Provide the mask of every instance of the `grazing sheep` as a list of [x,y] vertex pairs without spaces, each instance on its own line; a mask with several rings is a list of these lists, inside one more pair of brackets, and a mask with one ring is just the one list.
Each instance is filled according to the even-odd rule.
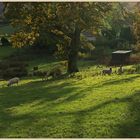
[[17,77],[10,79],[7,84],[7,86],[12,86],[10,85],[17,84],[18,86],[19,79],[20,78]]
[[104,70],[102,71],[102,75],[107,75],[105,74],[111,75],[112,73],[112,68],[108,69],[110,70]]
[[47,80],[49,76],[53,76],[51,77],[55,78],[59,77],[62,73],[61,69],[57,68],[53,68],[52,70],[48,71],[46,75],[45,76],[45,80]]

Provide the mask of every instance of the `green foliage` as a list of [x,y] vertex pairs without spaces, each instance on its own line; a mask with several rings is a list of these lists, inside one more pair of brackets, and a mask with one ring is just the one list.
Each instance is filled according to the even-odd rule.
[[27,76],[27,72],[28,74],[27,70],[27,66],[28,66],[25,62],[19,61],[15,61],[15,62],[8,60],[10,61],[5,61],[7,60],[3,61],[0,63],[0,77],[4,79],[7,79],[12,78],[17,76],[19,77],[23,77]]
[[12,27],[12,26],[8,24],[9,25],[5,24],[7,25],[3,24],[5,25],[0,25],[0,36],[3,36],[4,34],[4,36],[13,34],[16,30],[16,29]]
[[22,68],[16,67],[18,68],[9,68],[4,71],[2,71],[1,75],[3,76],[0,76],[4,79],[9,79],[15,77],[23,77],[27,76],[28,73],[26,68]]
[[11,45],[8,39],[4,37],[2,37],[1,40],[2,46],[10,46]]
[[[19,31],[13,35],[12,34],[11,41],[14,47],[22,48],[20,47],[22,47],[34,45],[36,42],[42,46],[46,46],[49,44],[53,45],[52,44],[54,40],[52,41],[51,37],[53,38],[56,36],[53,46],[56,44],[59,46],[57,55],[62,55],[65,59],[66,57],[70,60],[68,61],[69,65],[68,66],[69,72],[78,71],[77,64],[77,58],[78,52],[80,45],[80,35],[83,30],[92,29],[96,30],[96,28],[101,26],[103,24],[104,16],[110,11],[112,4],[110,3],[105,4],[103,3],[94,2],[92,3],[88,2],[86,3],[7,3],[5,12],[5,16],[10,20],[12,25],[18,27]],[[74,61],[72,59],[73,57]]]
[[98,37],[96,41],[94,43],[95,47],[96,47],[93,53],[93,56],[99,63],[106,64],[108,65],[110,61],[111,57],[111,52],[112,52],[110,48],[110,41],[109,41],[104,37]]
[[140,64],[137,64],[133,66],[136,70],[137,73],[140,73]]
[[130,62],[133,64],[139,64],[140,62],[140,53],[133,53],[130,57]]
[[128,44],[132,44],[134,41],[134,35],[131,28],[129,27],[122,27],[121,30],[119,38],[123,41],[126,41],[130,43]]
[[129,49],[131,48],[131,44],[135,43],[136,40],[133,31],[134,29],[132,28],[135,20],[135,14],[130,10],[129,9],[127,3],[125,4],[121,3],[118,3],[114,4],[112,9],[108,15],[107,13],[106,22],[103,24],[105,24],[102,30],[101,31],[101,35],[107,39],[108,41],[108,46],[112,49],[114,50],[119,49]]

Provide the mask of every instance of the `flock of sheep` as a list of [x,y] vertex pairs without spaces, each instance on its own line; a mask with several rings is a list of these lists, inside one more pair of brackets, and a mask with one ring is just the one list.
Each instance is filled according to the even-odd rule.
[[[40,72],[42,71],[38,72],[38,77],[39,75],[42,79],[42,82],[44,80],[48,80],[48,79],[51,75],[52,78],[56,78],[62,75],[62,72],[60,67],[54,67],[56,68],[52,68],[51,70],[44,72]],[[9,80],[8,79],[7,85],[8,87],[14,84],[17,84],[18,85],[20,78],[19,77],[15,77],[13,78]],[[111,75],[113,72],[111,67],[108,69],[104,69],[98,74],[101,75]],[[122,66],[121,65],[117,71],[115,69],[114,73],[118,74],[122,74],[124,71],[124,70]],[[135,72],[135,70],[131,70],[134,72]]]
[[[50,71],[44,72],[39,72],[39,76],[43,77],[42,78],[42,82],[44,80],[48,80],[48,77],[52,76],[52,78],[56,78],[62,75],[62,73],[61,69],[56,67],[56,68],[51,69]],[[9,80],[8,81],[6,85],[9,87],[10,86],[15,84],[19,85],[18,84],[20,80],[20,78],[19,77],[15,77]],[[3,87],[5,85],[4,83]]]
[[120,66],[119,67],[119,68],[114,70],[113,72],[113,69],[111,67],[108,69],[104,69],[100,72],[94,75],[105,75],[108,74],[106,75],[116,74],[120,74],[118,75],[125,73],[126,72],[128,74],[133,74],[137,72],[136,68],[124,69],[122,65]]

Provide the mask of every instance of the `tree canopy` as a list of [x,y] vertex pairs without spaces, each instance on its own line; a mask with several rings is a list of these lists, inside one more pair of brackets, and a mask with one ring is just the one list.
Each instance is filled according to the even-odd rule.
[[53,41],[53,40],[50,35],[57,36],[56,41],[56,43],[62,43],[64,40],[66,47],[67,45],[68,57],[68,72],[74,72],[78,71],[77,62],[78,51],[80,46],[80,34],[85,30],[95,31],[100,29],[103,25],[106,14],[110,11],[112,7],[112,3],[87,2],[86,3],[78,2],[72,3],[66,2],[68,3],[6,3],[5,14],[6,17],[10,20],[11,24],[17,28],[18,28],[18,32],[15,33],[11,38],[14,47],[22,47],[30,45],[32,45],[37,42],[37,41],[42,39],[42,41],[46,42],[46,45],[49,41]]

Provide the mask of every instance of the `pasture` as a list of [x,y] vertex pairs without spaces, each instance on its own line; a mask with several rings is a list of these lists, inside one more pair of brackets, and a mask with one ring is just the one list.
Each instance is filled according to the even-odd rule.
[[1,2],[0,5],[0,138],[140,138],[140,9],[140,4],[135,2],[134,3],[128,2],[124,3],[118,2],[109,2],[105,3],[97,2],[87,2],[81,3],[75,2],[64,3],[60,2],[56,3],[39,2],[35,3],[25,2],[19,3],[13,2]]
[[[0,87],[0,138],[18,138],[22,137],[31,138],[78,138],[112,138],[133,137],[137,138],[140,137],[140,75],[138,74],[125,74],[119,75],[115,74],[102,76],[100,75],[94,75],[95,72],[101,71],[101,68],[97,68],[95,64],[91,61],[79,61],[80,72],[76,73],[74,77],[64,77],[55,79],[51,79],[47,81],[42,81],[40,77],[26,77],[22,78],[18,86],[14,85],[10,87]],[[59,63],[59,61],[52,60],[54,61],[48,60],[46,64],[43,57],[42,59],[35,59],[29,62],[29,71],[33,66],[38,65],[42,69],[46,69],[53,65]],[[6,83],[6,81],[0,81],[0,85]],[[117,68],[113,68],[114,71]],[[2,58],[4,56],[0,56]]]

